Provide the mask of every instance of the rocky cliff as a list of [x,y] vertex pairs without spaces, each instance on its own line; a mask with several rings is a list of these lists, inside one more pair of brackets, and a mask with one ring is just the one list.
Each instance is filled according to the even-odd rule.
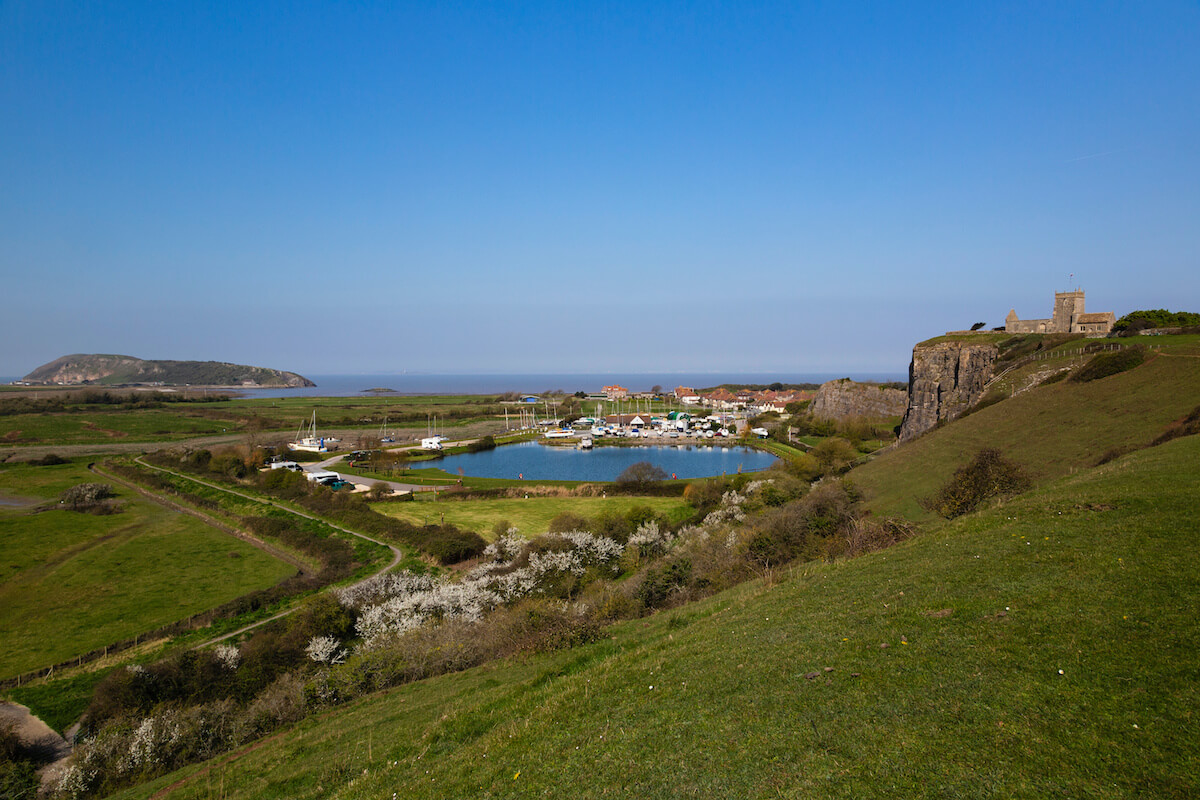
[[909,377],[908,406],[901,426],[900,441],[912,439],[935,426],[939,421],[954,419],[979,400],[985,385],[992,376],[998,350],[994,344],[981,344],[950,341],[929,345],[919,345],[914,348]]
[[883,387],[876,384],[854,382],[848,378],[823,383],[817,391],[810,408],[812,416],[822,419],[843,419],[855,417],[863,417],[875,419],[899,416],[905,413],[908,402],[907,393],[901,389]]
[[75,354],[57,359],[36,369],[22,380],[32,383],[63,385],[87,385],[144,384],[210,386],[258,386],[289,387],[316,386],[313,382],[295,373],[265,368],[218,362],[147,360],[121,355]]

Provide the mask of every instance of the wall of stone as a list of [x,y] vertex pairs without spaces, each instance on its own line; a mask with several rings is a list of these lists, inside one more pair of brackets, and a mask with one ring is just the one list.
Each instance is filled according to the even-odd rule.
[[991,379],[999,349],[993,344],[958,342],[944,342],[932,345],[915,347],[910,367],[907,406],[901,428],[900,441],[912,439],[932,428],[940,421],[954,419],[980,399],[987,381]]
[[822,419],[845,419],[855,417],[877,419],[899,416],[905,413],[908,403],[907,392],[893,388],[886,388],[870,383],[858,383],[848,379],[826,382],[820,386],[810,407],[810,412],[814,417]]

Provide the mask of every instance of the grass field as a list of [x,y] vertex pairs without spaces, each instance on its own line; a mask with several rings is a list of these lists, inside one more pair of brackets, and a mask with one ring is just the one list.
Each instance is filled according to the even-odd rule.
[[954,469],[966,462],[982,447],[996,447],[1008,458],[1023,466],[1039,482],[1094,465],[1101,454],[1111,449],[1148,444],[1170,424],[1200,404],[1200,359],[1184,356],[1159,355],[1136,369],[1086,384],[1065,381],[1029,391],[979,411],[884,454],[850,473],[851,480],[864,491],[872,507],[881,513],[900,514],[918,520],[932,517],[918,505],[918,499],[929,496],[948,480]]
[[[36,513],[26,508],[0,507],[0,648],[0,676],[7,676],[52,664],[211,608],[255,589],[271,586],[295,569],[191,517],[162,508],[121,487],[115,487],[124,511],[110,516],[96,516],[57,509]],[[5,466],[0,473],[0,487],[9,495],[52,501],[71,485],[99,480],[81,463],[45,467]]]
[[635,506],[647,507],[676,521],[684,519],[692,513],[692,507],[680,498],[621,496],[608,497],[537,497],[510,499],[447,500],[418,495],[416,502],[379,504],[374,507],[378,512],[420,524],[445,522],[477,532],[489,540],[493,538],[492,529],[498,521],[504,520],[517,528],[522,536],[533,536],[546,532],[549,522],[561,513],[571,513],[590,518],[606,513],[623,514]]
[[799,566],[775,585],[750,584],[683,609],[612,628],[611,638],[569,650],[512,661],[403,687],[308,721],[201,774],[196,766],[117,796],[144,797],[191,774],[197,777],[164,795],[171,798],[385,798],[504,797],[939,797],[1195,797],[1200,790],[1200,741],[1193,732],[1199,702],[1200,570],[1196,525],[1200,510],[1200,438],[1193,435],[1053,482],[1000,508],[967,517],[891,549],[851,561]]

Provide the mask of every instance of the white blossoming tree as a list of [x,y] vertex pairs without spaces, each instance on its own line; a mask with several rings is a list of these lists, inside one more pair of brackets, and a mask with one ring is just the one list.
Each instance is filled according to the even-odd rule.
[[330,665],[343,663],[347,655],[346,649],[340,647],[340,643],[336,637],[330,636],[314,636],[309,642],[306,648],[306,653],[311,660],[318,663]]

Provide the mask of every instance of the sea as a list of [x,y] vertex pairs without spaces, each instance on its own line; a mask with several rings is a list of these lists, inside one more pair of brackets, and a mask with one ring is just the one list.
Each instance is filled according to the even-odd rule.
[[698,389],[718,386],[724,384],[819,383],[846,377],[859,381],[907,381],[907,374],[889,373],[630,373],[563,374],[559,373],[493,374],[392,373],[388,374],[305,375],[318,386],[292,389],[273,388],[237,390],[242,396],[264,398],[299,397],[345,397],[372,394],[381,389],[399,395],[501,394],[508,392],[539,394],[560,390],[569,394],[578,391],[590,393],[600,392],[603,386],[617,384],[633,392],[646,391],[659,384],[668,392],[681,385]]

